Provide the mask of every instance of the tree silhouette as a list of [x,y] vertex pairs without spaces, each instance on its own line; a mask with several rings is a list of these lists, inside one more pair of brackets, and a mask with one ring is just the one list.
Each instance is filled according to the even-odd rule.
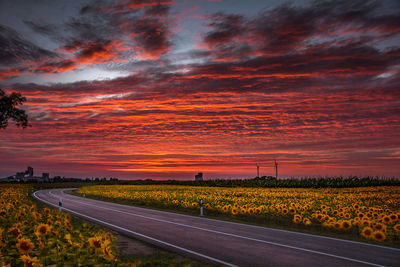
[[12,120],[15,121],[17,126],[24,128],[31,126],[28,122],[28,117],[24,110],[16,108],[18,105],[22,105],[27,99],[19,93],[14,92],[8,95],[0,88],[0,129],[5,129],[8,125],[8,120]]

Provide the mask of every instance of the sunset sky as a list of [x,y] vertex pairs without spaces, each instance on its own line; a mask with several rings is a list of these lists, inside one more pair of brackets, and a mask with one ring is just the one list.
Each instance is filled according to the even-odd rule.
[[239,0],[163,1],[132,0],[108,1],[0,0],[0,88],[9,93],[18,91],[28,99],[22,107],[27,111],[32,127],[25,129],[17,128],[12,122],[6,130],[0,130],[0,178],[25,170],[28,165],[34,167],[36,176],[42,172],[69,177],[117,177],[121,179],[193,179],[196,172],[203,172],[205,179],[222,178],[250,178],[256,176],[256,163],[260,164],[260,175],[274,175],[274,159],[278,160],[280,177],[345,175],[400,176],[400,2],[396,0],[378,1],[355,0],[313,1]]

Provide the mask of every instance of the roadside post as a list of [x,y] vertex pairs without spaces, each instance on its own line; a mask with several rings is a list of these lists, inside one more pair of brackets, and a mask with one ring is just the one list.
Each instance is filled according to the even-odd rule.
[[203,216],[203,201],[201,198],[200,203],[200,216]]
[[59,215],[61,213],[62,207],[62,199],[60,196],[59,201]]

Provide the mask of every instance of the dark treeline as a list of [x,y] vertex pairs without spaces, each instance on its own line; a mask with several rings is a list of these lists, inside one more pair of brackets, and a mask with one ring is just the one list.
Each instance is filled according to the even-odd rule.
[[260,178],[248,179],[218,179],[214,180],[192,181],[166,180],[121,180],[117,182],[108,182],[108,184],[119,184],[123,185],[127,184],[136,185],[160,185],[158,184],[173,185],[200,186],[221,187],[273,187],[277,188],[281,187],[290,188],[334,188],[355,187],[378,186],[400,186],[400,178],[364,177],[360,178],[351,176],[352,177],[331,177],[307,178],[273,179],[275,178],[265,179]]
[[[97,184],[142,185],[173,185],[196,186],[223,187],[259,187],[282,188],[337,188],[356,187],[379,186],[400,186],[400,178],[390,177],[392,178],[382,177],[361,177],[352,176],[348,177],[327,177],[311,178],[307,177],[301,178],[277,179],[273,177],[246,179],[221,179],[197,181],[187,180],[153,180],[149,179],[141,180],[120,180],[116,179],[104,180],[92,180],[70,179],[64,179],[59,181],[45,182],[36,182],[35,188],[42,189],[60,187],[79,187],[91,184]],[[27,182],[31,184],[33,182]]]

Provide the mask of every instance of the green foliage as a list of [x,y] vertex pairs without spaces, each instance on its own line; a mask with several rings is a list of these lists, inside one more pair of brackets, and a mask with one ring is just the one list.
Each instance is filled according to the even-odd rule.
[[27,99],[19,93],[14,92],[7,96],[4,91],[0,89],[0,129],[5,129],[8,125],[8,121],[11,120],[15,121],[17,126],[25,128],[31,125],[28,122],[28,117],[24,110],[17,108],[18,105],[22,105]]
[[357,187],[380,186],[400,186],[400,179],[396,178],[363,177],[361,178],[354,176],[348,177],[331,177],[309,178],[271,179],[222,179],[198,181],[187,181],[169,180],[165,181],[151,180],[142,180],[124,181],[112,182],[108,184],[117,184],[148,185],[156,185],[160,184],[171,185],[201,186],[218,187],[260,187],[283,188],[344,188]]

